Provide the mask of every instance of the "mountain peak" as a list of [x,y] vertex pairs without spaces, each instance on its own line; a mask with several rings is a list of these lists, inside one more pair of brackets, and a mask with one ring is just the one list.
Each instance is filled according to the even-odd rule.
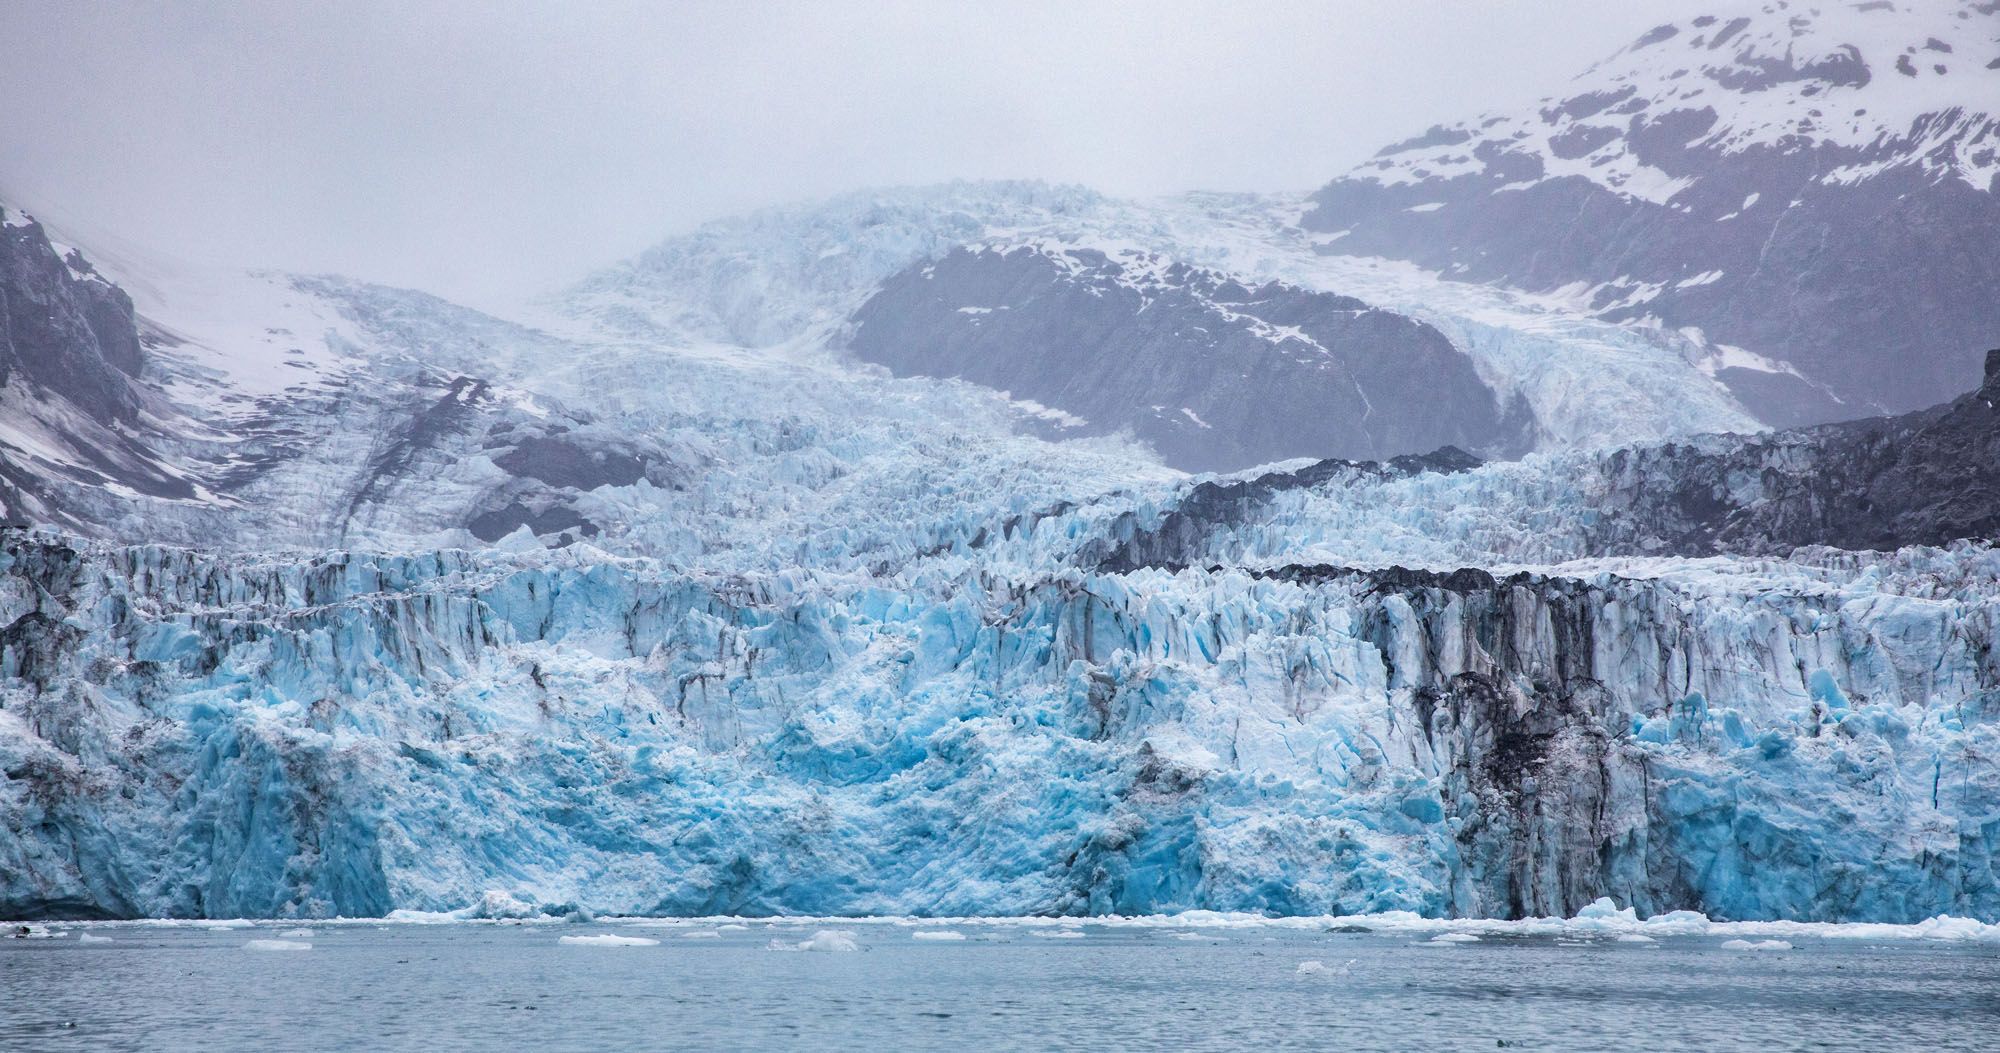
[[1654,26],[1628,46],[1576,77],[1563,97],[1546,99],[1535,113],[1490,115],[1397,144],[1353,173],[1386,184],[1479,173],[1496,152],[1533,157],[1540,161],[1539,178],[1580,176],[1621,194],[1658,203],[1668,203],[1697,180],[1695,166],[1678,162],[1684,149],[1730,154],[1763,149],[1783,154],[1822,148],[1832,155],[1819,178],[1830,183],[1860,181],[1891,167],[1915,166],[1934,179],[1958,179],[1977,190],[1991,190],[2000,178],[2000,126],[1991,112],[1967,108],[1967,100],[2000,99],[2000,5],[1988,0],[1917,4],[1878,0],[1844,3],[1771,2]]

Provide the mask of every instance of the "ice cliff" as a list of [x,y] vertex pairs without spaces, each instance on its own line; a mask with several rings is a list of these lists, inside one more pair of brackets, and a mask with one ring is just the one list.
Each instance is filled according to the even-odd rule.
[[1604,894],[1648,912],[1695,908],[1719,917],[1915,921],[1939,913],[1999,917],[2000,556],[1983,546],[1681,565],[1664,572],[1494,575],[1337,567],[1004,574],[945,557],[888,578],[818,571],[706,577],[586,552],[220,558],[178,549],[91,544],[15,531],[0,556],[0,772],[0,916],[357,914],[463,908],[498,890],[532,904],[644,913],[1142,913],[1197,908],[1315,914],[1407,909],[1433,915],[1568,915]]

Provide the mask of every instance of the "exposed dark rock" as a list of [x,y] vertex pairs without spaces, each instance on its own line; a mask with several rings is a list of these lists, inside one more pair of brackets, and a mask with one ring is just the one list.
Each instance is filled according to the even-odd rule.
[[1095,560],[1101,570],[1120,573],[1147,566],[1184,566],[1199,557],[1210,534],[1218,528],[1251,522],[1258,518],[1276,495],[1292,490],[1306,489],[1367,476],[1403,476],[1431,472],[1451,474],[1479,466],[1481,460],[1454,447],[1444,447],[1425,455],[1403,456],[1380,464],[1328,459],[1293,471],[1266,473],[1244,481],[1198,483],[1152,528],[1143,528],[1129,515],[1112,528],[1110,536],[1118,541]]
[[1189,470],[1232,470],[1299,456],[1377,459],[1453,445],[1503,457],[1523,451],[1535,427],[1525,405],[1502,406],[1478,377],[1469,358],[1429,325],[1349,298],[1277,283],[1249,287],[1214,272],[1151,260],[1113,260],[1088,249],[1058,254],[1020,247],[1010,251],[960,249],[892,276],[856,313],[850,346],[858,356],[904,375],[958,377],[1006,391],[1082,419],[1075,432],[1098,433],[1127,429],[1153,444],[1170,464]]
[[20,383],[68,402],[99,423],[135,420],[141,403],[129,380],[142,366],[142,355],[131,301],[125,292],[97,275],[89,263],[73,251],[67,261],[59,256],[39,223],[11,226],[8,211],[0,206],[0,387]]
[[483,542],[496,542],[525,524],[535,535],[553,535],[574,530],[577,537],[595,537],[600,531],[599,527],[587,520],[573,508],[559,504],[538,511],[516,501],[503,508],[482,513],[467,522],[467,529]]
[[508,451],[493,458],[496,465],[514,475],[532,478],[553,486],[590,490],[602,486],[624,486],[633,484],[645,476],[646,464],[643,459],[617,450],[592,449],[561,435],[523,437]]
[[1708,441],[1618,451],[1606,457],[1605,468],[1612,487],[1601,507],[1592,547],[1607,552],[1630,551],[1647,538],[1657,539],[1661,551],[1684,554],[1724,552],[1780,552],[1806,544],[1855,549],[1888,549],[1917,544],[1936,545],[1963,538],[2000,539],[2000,368],[2000,349],[1986,353],[1986,379],[1979,389],[1948,404],[1910,414],[1779,432],[1728,443]]

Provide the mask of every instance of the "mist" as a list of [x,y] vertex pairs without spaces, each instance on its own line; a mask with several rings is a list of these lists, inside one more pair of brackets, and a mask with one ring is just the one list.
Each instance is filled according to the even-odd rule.
[[1191,190],[1306,190],[1429,123],[1533,101],[1650,25],[1706,5],[1655,1],[1644,10],[1583,0],[1491,3],[842,5],[352,3],[299,5],[13,3],[9,19],[18,46],[0,75],[11,113],[0,133],[0,189],[17,202],[89,221],[141,246],[195,261],[346,274],[488,305],[549,290],[674,233],[728,213],[872,186],[1017,176],[1085,184],[1112,194],[1148,196]]

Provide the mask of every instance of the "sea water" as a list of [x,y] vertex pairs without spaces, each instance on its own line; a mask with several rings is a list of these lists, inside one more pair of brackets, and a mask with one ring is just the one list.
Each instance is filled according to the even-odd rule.
[[0,1047],[8,1050],[483,1049],[592,1050],[662,1049],[977,1050],[1103,1049],[1586,1050],[1993,1050],[2000,1031],[2000,943],[1971,941],[1549,934],[1329,931],[1325,927],[805,921],[624,922],[566,924],[132,923],[36,927],[29,939],[0,939]]

